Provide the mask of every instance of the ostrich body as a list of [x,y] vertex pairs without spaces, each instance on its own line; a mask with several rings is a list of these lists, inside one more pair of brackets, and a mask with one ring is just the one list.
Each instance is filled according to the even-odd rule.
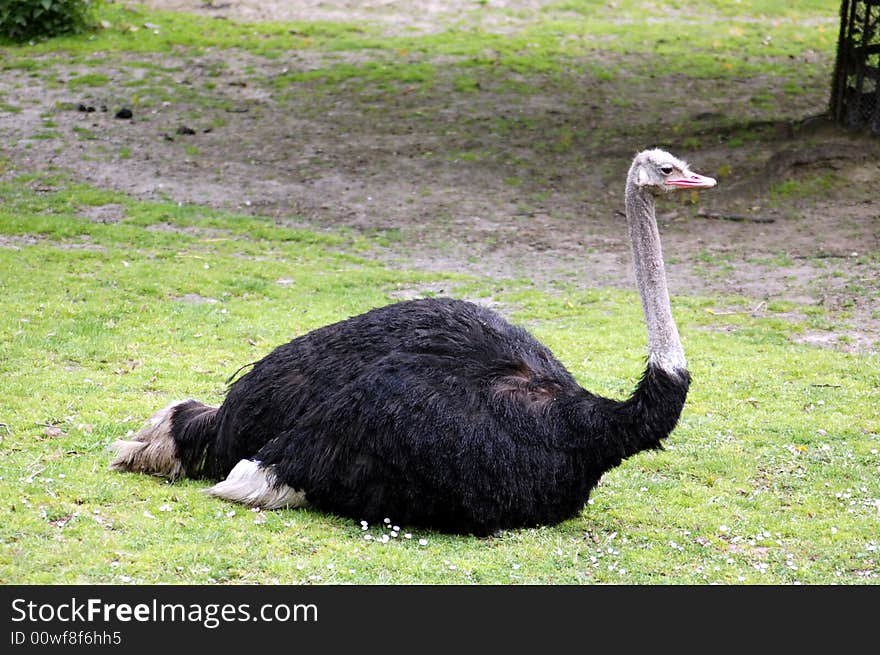
[[502,529],[555,523],[579,514],[602,474],[642,450],[658,448],[676,426],[691,381],[670,306],[654,208],[654,194],[679,188],[708,188],[716,181],[691,172],[685,163],[658,149],[638,154],[628,173],[625,200],[636,278],[647,322],[649,351],[646,370],[631,397],[622,401],[603,398],[582,389],[552,353],[529,334],[487,309],[467,302],[445,298],[413,300],[382,307],[311,332],[275,349],[232,385],[219,409],[191,400],[175,403],[158,412],[132,441],[117,441],[112,469],[219,480],[209,494],[267,509],[305,505],[372,523],[390,516],[395,523],[419,525],[450,532],[483,535]]

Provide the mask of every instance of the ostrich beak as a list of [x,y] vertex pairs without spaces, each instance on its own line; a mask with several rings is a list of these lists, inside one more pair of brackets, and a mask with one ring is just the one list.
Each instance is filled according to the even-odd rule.
[[714,178],[709,177],[690,172],[684,172],[681,176],[668,178],[665,182],[666,186],[685,188],[701,189],[714,187],[717,183]]

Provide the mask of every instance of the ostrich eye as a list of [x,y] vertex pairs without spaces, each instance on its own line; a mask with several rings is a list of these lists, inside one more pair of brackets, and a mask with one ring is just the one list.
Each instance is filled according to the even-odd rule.
[[663,175],[668,175],[672,173],[674,169],[674,167],[670,165],[664,165],[659,168],[659,169]]

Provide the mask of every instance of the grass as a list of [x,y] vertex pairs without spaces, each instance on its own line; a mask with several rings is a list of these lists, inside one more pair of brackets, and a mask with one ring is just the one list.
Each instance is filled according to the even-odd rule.
[[106,75],[99,73],[90,73],[74,77],[67,81],[67,85],[71,90],[78,89],[82,87],[99,87],[107,85],[110,81],[110,78]]
[[[609,290],[578,291],[560,283],[550,295],[521,282],[392,270],[348,253],[371,245],[347,234],[317,234],[194,206],[137,202],[125,196],[52,177],[20,177],[0,186],[0,272],[6,289],[0,300],[0,370],[5,384],[0,403],[0,581],[7,583],[253,583],[764,583],[876,583],[880,486],[880,379],[869,357],[795,345],[790,339],[797,327],[773,314],[793,309],[787,304],[767,308],[766,317],[711,312],[712,307],[746,305],[742,299],[675,298],[674,302],[695,380],[683,417],[665,452],[640,454],[605,477],[581,516],[557,526],[511,531],[486,539],[442,535],[406,526],[398,537],[382,543],[383,528],[306,510],[254,512],[204,496],[205,482],[167,483],[156,478],[108,472],[108,445],[172,399],[190,397],[220,403],[228,375],[276,345],[316,327],[390,301],[390,293],[402,286],[441,286],[462,297],[492,296],[509,316],[548,343],[582,383],[598,393],[622,398],[632,386],[642,367],[644,329],[637,299],[632,292]],[[109,225],[88,220],[90,208],[112,206],[120,221]]]
[[[695,77],[708,77],[765,74],[781,77],[787,93],[797,94],[806,74],[826,73],[812,60],[799,61],[797,75],[792,75],[790,59],[800,59],[817,49],[832,47],[836,38],[836,11],[830,11],[826,2],[801,2],[775,8],[772,3],[702,3],[700,21],[681,20],[680,13],[688,9],[638,2],[597,3],[588,0],[547,6],[520,21],[512,32],[498,33],[449,25],[448,29],[430,35],[384,35],[378,27],[359,23],[240,23],[117,4],[102,6],[99,17],[106,26],[87,37],[69,36],[35,44],[26,49],[29,55],[65,53],[85,62],[97,52],[169,52],[238,48],[272,59],[295,50],[315,50],[330,53],[364,51],[388,61],[377,74],[386,79],[431,84],[434,57],[444,57],[444,67],[453,66],[462,70],[456,83],[467,91],[483,76],[504,77],[511,73],[544,75],[590,71],[606,80],[613,74],[596,57],[598,44],[605,52],[634,55],[632,65],[641,73],[658,68]],[[308,73],[334,85],[347,78],[376,78],[375,60],[361,66],[342,63]],[[0,63],[0,68],[27,67],[32,64],[14,59]],[[159,25],[157,29],[140,29],[144,23]],[[485,13],[487,8],[475,6],[474,12]],[[748,19],[731,21],[731,14]]]

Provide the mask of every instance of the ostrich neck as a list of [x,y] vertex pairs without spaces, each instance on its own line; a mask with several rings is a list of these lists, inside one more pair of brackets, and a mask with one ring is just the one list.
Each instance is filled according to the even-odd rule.
[[686,369],[686,361],[677,328],[672,316],[660,241],[655,215],[654,200],[652,195],[638,187],[630,175],[626,189],[626,213],[631,243],[635,276],[646,319],[648,334],[649,364],[659,367],[670,373],[679,374]]

